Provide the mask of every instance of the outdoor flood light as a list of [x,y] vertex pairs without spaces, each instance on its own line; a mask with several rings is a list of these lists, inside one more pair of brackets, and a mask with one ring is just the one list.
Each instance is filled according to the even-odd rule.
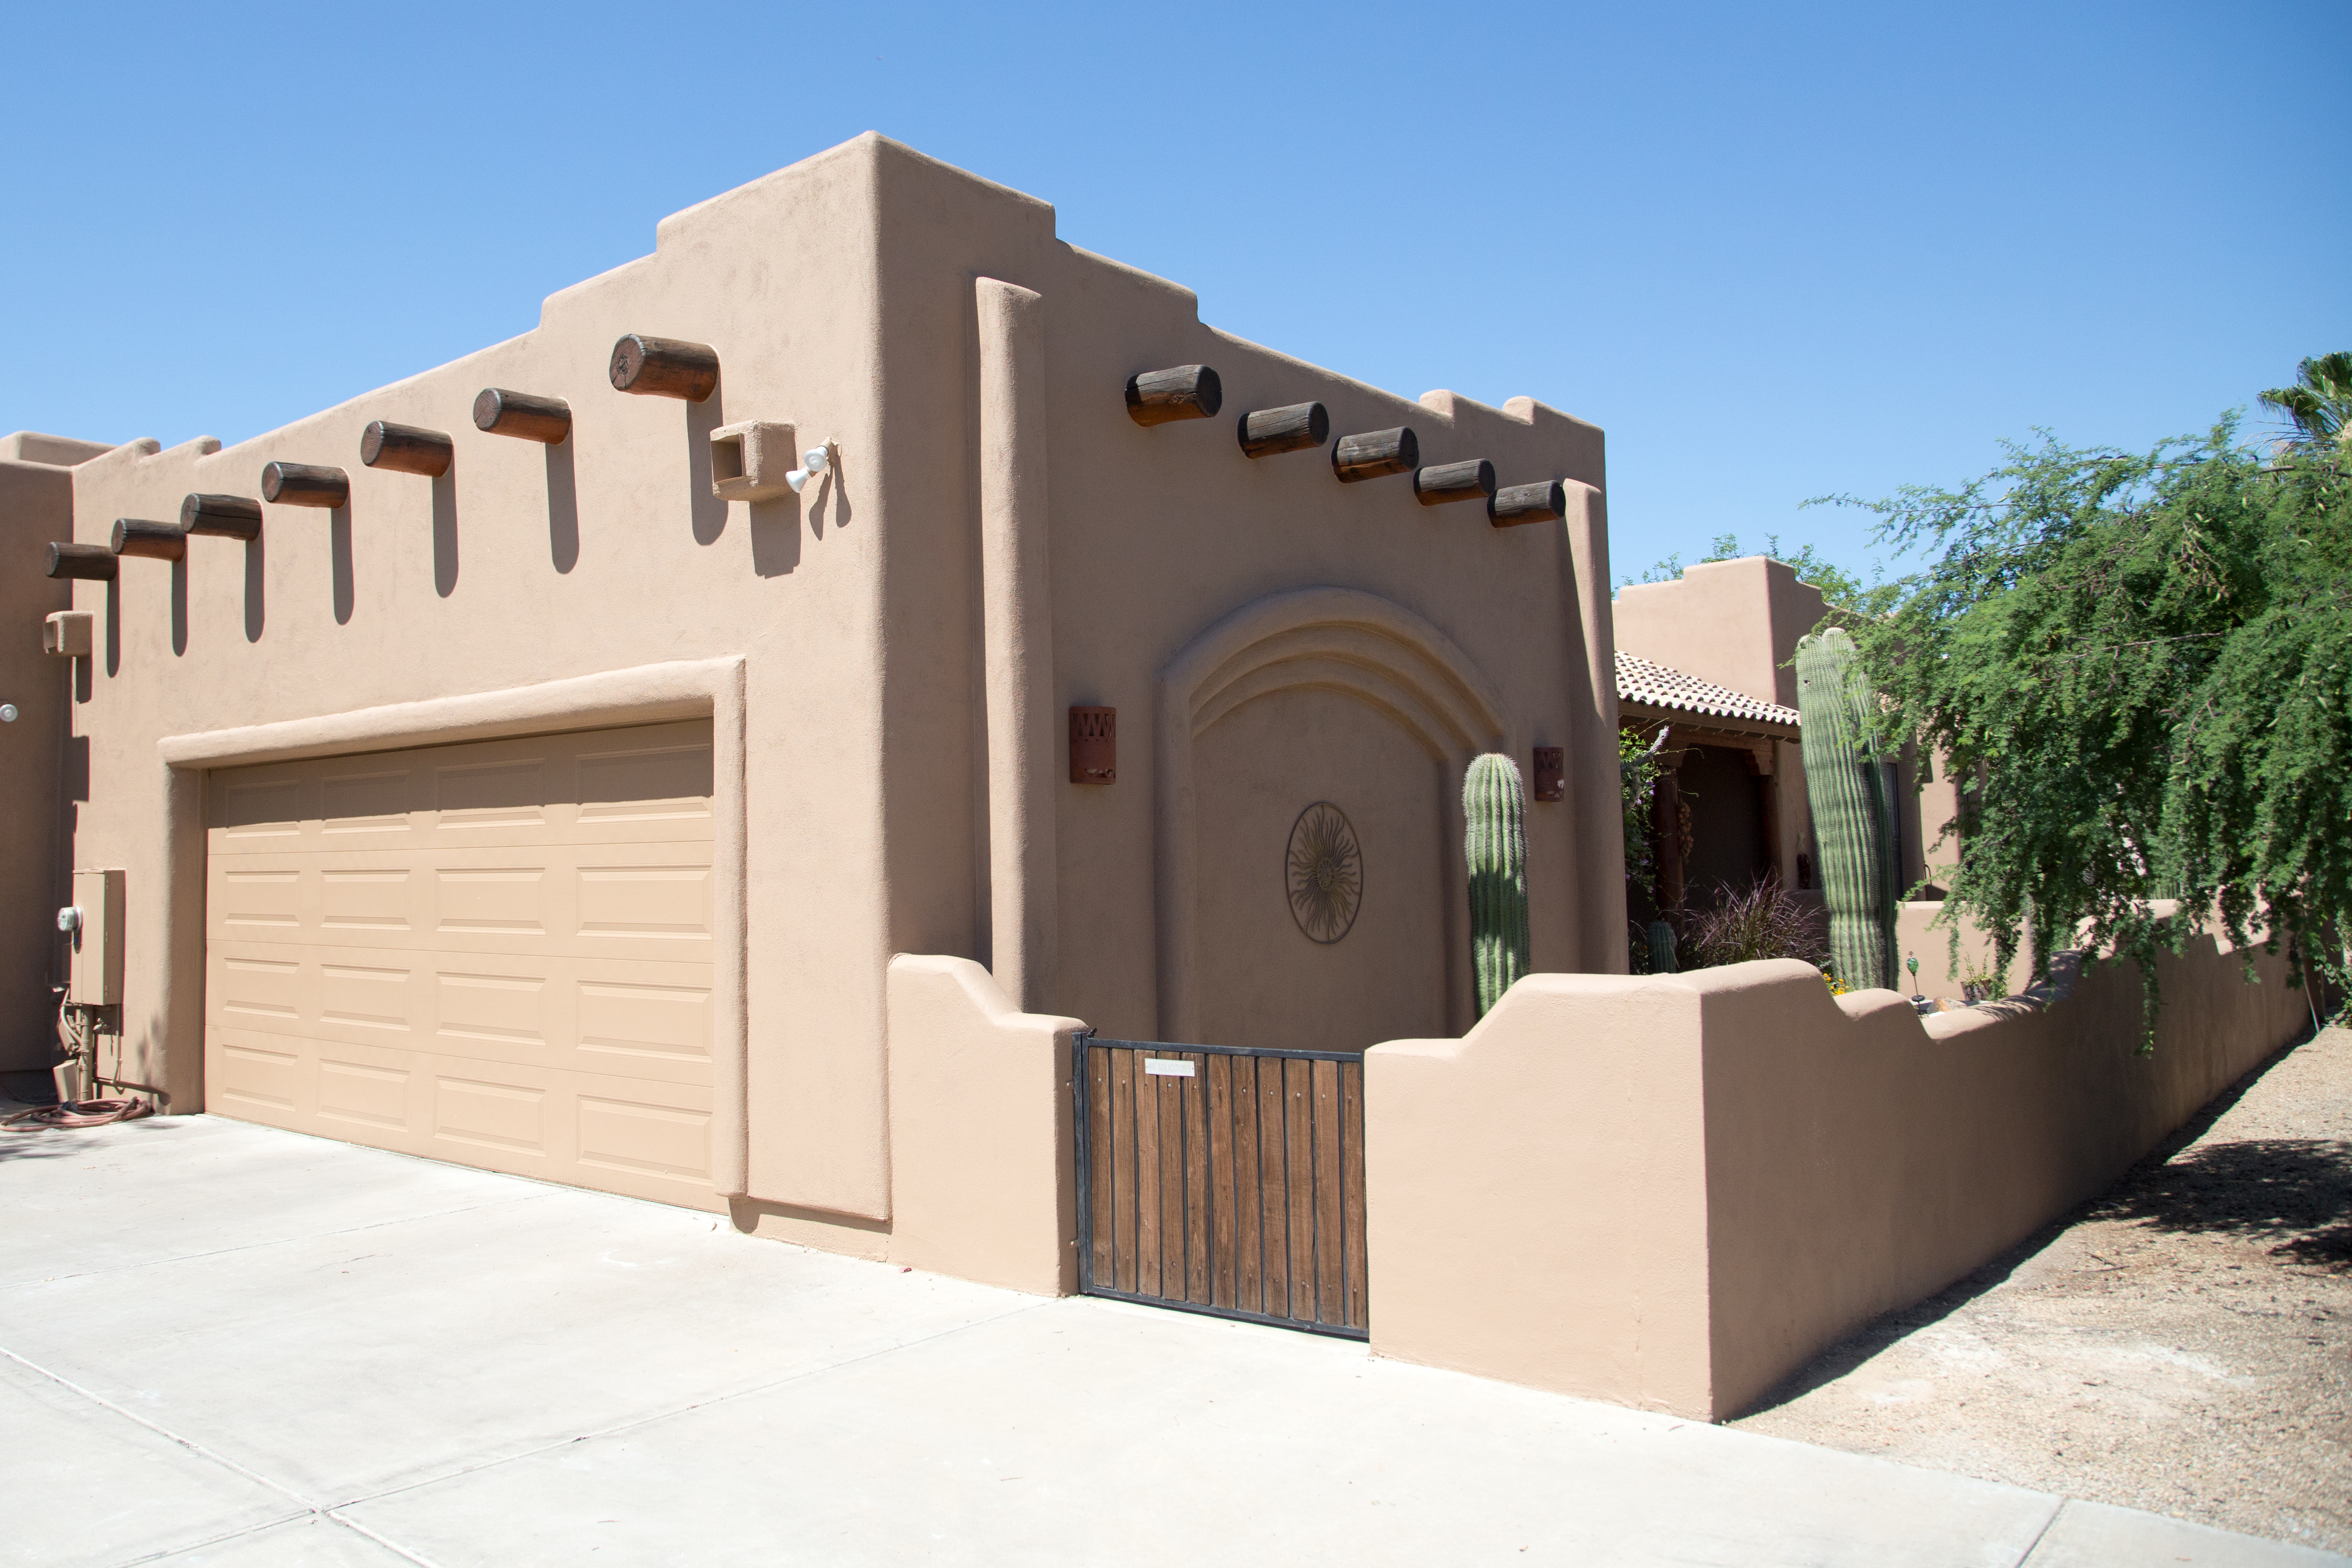
[[803,454],[803,467],[786,474],[785,481],[793,492],[801,493],[811,479],[825,472],[829,465],[829,443],[806,449]]

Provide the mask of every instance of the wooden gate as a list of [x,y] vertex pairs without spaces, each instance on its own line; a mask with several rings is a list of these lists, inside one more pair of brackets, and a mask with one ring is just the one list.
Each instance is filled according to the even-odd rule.
[[1356,1053],[1167,1044],[1100,1038],[1079,1037],[1075,1089],[1080,1289],[1085,1293],[1357,1339],[1368,1338],[1362,1058]]

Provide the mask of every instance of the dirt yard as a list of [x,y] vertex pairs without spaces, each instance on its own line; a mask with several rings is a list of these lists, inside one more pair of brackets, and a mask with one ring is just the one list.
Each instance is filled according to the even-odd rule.
[[2352,1552],[2352,1030],[2338,1026],[2284,1053],[2250,1076],[2098,1201],[1937,1297],[1889,1317],[1821,1357],[1735,1426],[2171,1516],[2305,1545]]

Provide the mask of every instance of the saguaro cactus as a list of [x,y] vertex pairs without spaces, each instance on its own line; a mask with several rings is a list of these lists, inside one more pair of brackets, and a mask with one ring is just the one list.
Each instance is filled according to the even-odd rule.
[[1504,754],[1491,753],[1475,756],[1466,771],[1463,793],[1475,1008],[1481,1017],[1530,966],[1524,797],[1521,777],[1513,761]]
[[1893,805],[1867,728],[1877,703],[1851,636],[1832,626],[1799,641],[1796,657],[1805,781],[1821,854],[1833,971],[1849,988],[1896,988],[1895,925],[1897,873],[1893,858]]

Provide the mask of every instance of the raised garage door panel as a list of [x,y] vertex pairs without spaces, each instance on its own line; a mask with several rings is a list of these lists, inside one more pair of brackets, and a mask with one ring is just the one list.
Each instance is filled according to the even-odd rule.
[[711,726],[700,721],[367,754],[214,773],[207,783],[207,1106],[215,1112],[322,1135],[674,1203],[719,1208],[709,1177],[712,931]]

